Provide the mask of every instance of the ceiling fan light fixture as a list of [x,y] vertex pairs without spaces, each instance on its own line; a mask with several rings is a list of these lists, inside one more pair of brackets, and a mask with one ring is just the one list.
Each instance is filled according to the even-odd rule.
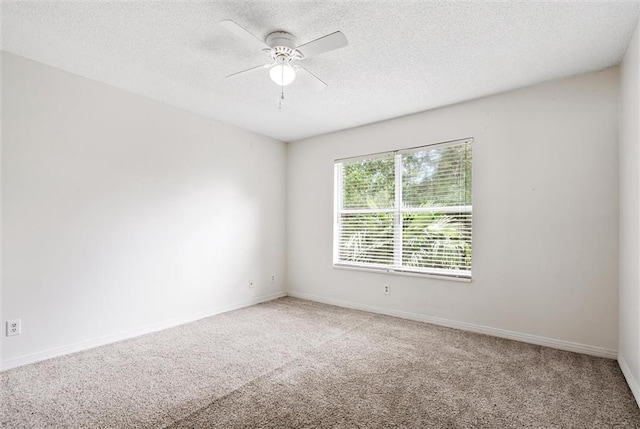
[[280,86],[284,86],[288,85],[293,82],[296,76],[296,73],[293,67],[287,64],[278,64],[271,67],[270,72],[270,77],[276,84]]
[[296,75],[300,73],[301,85],[310,87],[315,90],[322,90],[328,85],[308,70],[297,62],[320,54],[342,48],[349,44],[343,32],[336,31],[306,43],[299,45],[296,37],[286,31],[276,31],[269,33],[265,39],[256,36],[233,21],[227,19],[219,22],[220,25],[248,44],[268,55],[273,62],[256,66],[225,76],[229,78],[249,72],[269,69],[270,79],[282,88],[280,99],[284,99],[284,92],[283,87],[290,84],[296,79]]

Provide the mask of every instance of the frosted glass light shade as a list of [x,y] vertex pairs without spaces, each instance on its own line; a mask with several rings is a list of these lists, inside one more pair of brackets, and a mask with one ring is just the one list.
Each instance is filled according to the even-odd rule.
[[270,76],[273,81],[278,85],[285,86],[293,82],[296,76],[295,70],[289,65],[276,65],[270,68]]

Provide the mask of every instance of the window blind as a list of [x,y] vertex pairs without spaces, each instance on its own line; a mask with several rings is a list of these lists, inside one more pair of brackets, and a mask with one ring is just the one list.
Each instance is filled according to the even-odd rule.
[[418,147],[405,150],[335,161],[334,265],[391,271],[430,274],[470,278],[472,250],[472,139],[457,141]]

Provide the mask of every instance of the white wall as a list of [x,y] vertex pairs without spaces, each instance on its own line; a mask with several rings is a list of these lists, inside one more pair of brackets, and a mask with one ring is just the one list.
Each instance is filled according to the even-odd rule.
[[[617,139],[618,68],[613,68],[405,117],[301,141],[288,145],[287,287],[292,295],[441,323],[615,358],[618,342],[618,148]],[[333,159],[462,138],[474,137],[474,183],[473,279],[472,283],[336,269],[332,265]],[[383,282],[391,283],[391,295],[385,296],[382,291]]]
[[[2,138],[3,275],[2,312],[4,319],[22,318],[22,335],[3,339],[2,359],[4,368],[149,331],[284,293],[285,188],[286,144],[263,137],[10,54],[2,53]],[[256,283],[253,289],[248,286],[249,279]],[[277,275],[272,285],[270,274]]]
[[640,45],[640,27],[636,30],[621,66],[620,93],[620,313],[619,362],[637,400],[640,405],[640,242],[640,132],[639,128],[640,116],[640,73],[639,69]]
[[[4,56],[0,55],[0,323],[2,324],[0,327],[0,337],[6,334],[6,326],[4,323],[2,308],[2,301],[3,303],[2,294],[2,250],[3,246],[2,235],[2,183],[2,138],[3,134],[2,129],[2,86],[3,82],[2,75],[2,64]],[[3,342],[0,338],[0,370],[2,367],[2,362],[3,350],[2,346]],[[0,23],[2,19],[2,9],[0,6]]]

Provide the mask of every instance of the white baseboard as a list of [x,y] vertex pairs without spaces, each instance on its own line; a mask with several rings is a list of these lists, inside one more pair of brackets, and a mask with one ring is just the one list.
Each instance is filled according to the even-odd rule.
[[618,354],[618,362],[622,372],[628,384],[639,407],[640,407],[640,385],[633,375],[622,354]]
[[283,291],[228,305],[213,308],[193,314],[153,324],[127,331],[98,338],[58,347],[10,359],[4,360],[1,367],[2,371],[48,359],[81,351],[139,336],[173,327],[215,315],[287,296],[287,293]]
[[330,298],[300,292],[288,291],[289,296],[323,303],[343,307],[355,309],[402,318],[477,333],[539,345],[562,350],[580,353],[600,357],[615,359],[618,357],[617,350],[614,350],[598,347],[532,335],[474,324],[401,311],[389,309]]

